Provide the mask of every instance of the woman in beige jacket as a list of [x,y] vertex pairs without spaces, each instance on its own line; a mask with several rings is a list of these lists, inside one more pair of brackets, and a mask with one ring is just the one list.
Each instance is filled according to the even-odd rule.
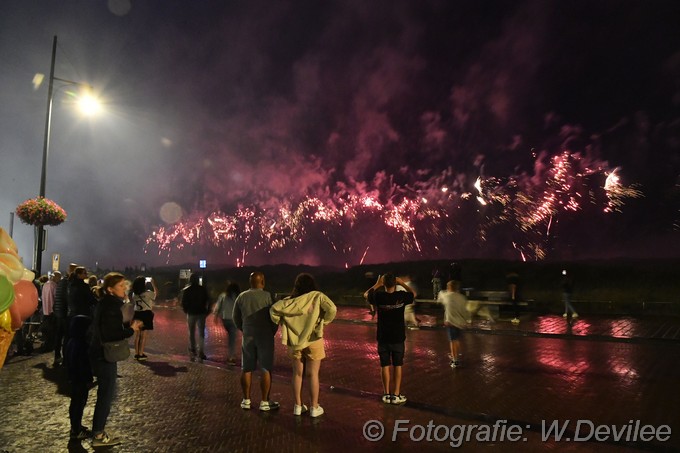
[[294,415],[300,415],[308,410],[307,406],[302,404],[301,394],[303,373],[305,369],[309,385],[311,404],[310,417],[318,417],[324,413],[323,408],[318,404],[319,392],[319,376],[320,362],[325,356],[323,340],[323,327],[334,319],[337,311],[333,302],[324,294],[317,290],[314,279],[310,274],[302,273],[297,276],[291,296],[275,303],[270,310],[270,315],[273,322],[281,326],[282,338],[282,343],[288,347],[288,355],[292,360],[292,368],[293,372],[292,385],[295,402]]

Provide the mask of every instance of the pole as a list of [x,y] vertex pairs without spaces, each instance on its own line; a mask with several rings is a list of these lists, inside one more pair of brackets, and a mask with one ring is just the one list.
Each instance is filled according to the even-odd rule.
[[12,237],[13,237],[14,218],[15,213],[14,212],[10,212],[10,216],[9,231],[9,236]]
[[[49,82],[44,137],[41,176],[39,197],[45,197],[45,191],[47,172],[47,164],[48,160],[52,110],[54,77],[57,42],[57,37],[55,34],[53,41]],[[34,269],[37,273],[37,275],[41,275],[42,255],[44,247],[44,226],[39,225],[35,241],[34,265]]]

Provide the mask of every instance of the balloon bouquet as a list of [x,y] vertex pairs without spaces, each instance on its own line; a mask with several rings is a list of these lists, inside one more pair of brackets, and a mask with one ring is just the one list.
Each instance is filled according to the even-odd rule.
[[8,350],[14,336],[14,332],[22,326],[24,320],[28,319],[36,310],[38,305],[38,293],[33,281],[35,277],[33,272],[25,268],[18,256],[18,249],[12,238],[8,235],[4,229],[0,228],[0,369],[3,367]]

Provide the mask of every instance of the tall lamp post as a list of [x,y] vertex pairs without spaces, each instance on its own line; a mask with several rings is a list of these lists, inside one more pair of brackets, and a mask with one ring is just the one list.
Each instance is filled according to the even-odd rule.
[[[84,86],[90,88],[88,84],[73,81],[59,78],[54,76],[57,44],[57,37],[55,34],[53,41],[50,72],[48,88],[48,93],[44,135],[43,151],[41,173],[39,196],[44,198],[46,190],[47,164],[48,160],[51,125],[52,109],[54,90],[54,80],[62,82],[66,85],[73,85]],[[43,225],[39,225],[36,230],[34,257],[34,268],[37,272],[37,276],[41,276],[42,258],[42,254],[45,248],[46,240],[46,233]]]

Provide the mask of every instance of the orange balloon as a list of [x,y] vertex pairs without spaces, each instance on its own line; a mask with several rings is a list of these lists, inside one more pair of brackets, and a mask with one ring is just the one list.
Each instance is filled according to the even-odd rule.
[[38,306],[38,295],[36,287],[31,281],[21,280],[14,285],[15,295],[14,303],[9,308],[12,318],[12,328],[15,330],[21,327],[23,321],[27,319],[34,314]]

